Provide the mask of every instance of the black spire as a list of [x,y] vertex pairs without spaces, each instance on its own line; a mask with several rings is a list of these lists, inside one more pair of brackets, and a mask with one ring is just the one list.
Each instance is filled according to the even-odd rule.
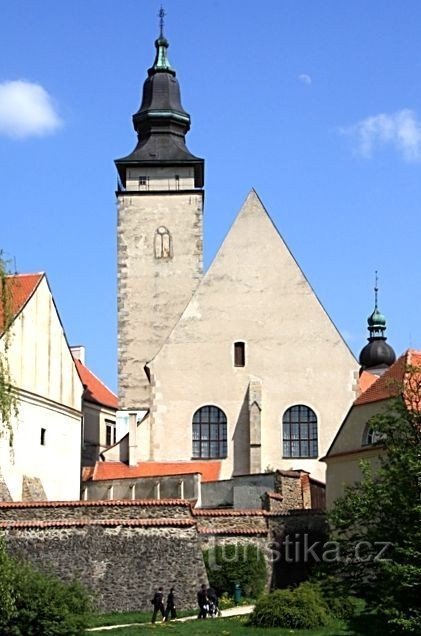
[[169,44],[164,34],[164,20],[165,12],[162,6],[159,13],[160,23],[160,33],[155,42],[156,53],[153,65],[148,70],[148,76],[144,83],[141,106],[133,116],[133,125],[138,136],[138,144],[131,154],[115,162],[124,187],[126,168],[133,164],[152,165],[156,164],[187,165],[193,165],[195,173],[195,187],[203,187],[203,167],[204,161],[190,153],[185,143],[185,136],[190,128],[190,115],[182,108],[179,84],[176,78],[176,72],[171,66],[168,59],[168,50]]
[[359,361],[363,370],[368,370],[376,368],[386,368],[390,366],[395,362],[396,358],[395,352],[390,345],[386,343],[386,338],[385,334],[386,328],[386,317],[378,310],[378,274],[376,270],[375,275],[375,282],[374,291],[375,305],[373,313],[367,319],[369,335],[368,343],[362,350],[359,357]]

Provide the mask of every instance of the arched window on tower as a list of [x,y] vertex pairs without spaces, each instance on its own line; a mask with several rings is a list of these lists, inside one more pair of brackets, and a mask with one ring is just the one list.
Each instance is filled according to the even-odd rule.
[[225,413],[217,407],[209,405],[202,407],[196,411],[193,417],[192,430],[192,457],[196,459],[202,458],[209,459],[225,458],[227,455],[227,419]]
[[283,457],[288,458],[313,458],[318,456],[318,443],[317,416],[310,408],[304,405],[295,405],[286,410],[283,416]]
[[156,259],[164,259],[169,260],[172,256],[172,238],[170,233],[168,229],[164,226],[160,226],[156,231],[154,241],[154,251]]

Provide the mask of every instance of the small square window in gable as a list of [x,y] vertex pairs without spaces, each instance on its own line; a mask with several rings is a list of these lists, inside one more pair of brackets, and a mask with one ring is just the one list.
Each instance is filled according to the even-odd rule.
[[234,366],[237,367],[244,367],[245,365],[245,343],[239,341],[234,343]]

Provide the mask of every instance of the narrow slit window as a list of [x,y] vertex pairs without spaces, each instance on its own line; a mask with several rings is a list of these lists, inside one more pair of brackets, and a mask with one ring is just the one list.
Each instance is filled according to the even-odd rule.
[[245,365],[245,343],[243,342],[235,342],[234,345],[234,366],[239,367],[244,367]]
[[41,428],[40,440],[40,444],[43,446],[45,445],[46,439],[46,430],[45,428]]

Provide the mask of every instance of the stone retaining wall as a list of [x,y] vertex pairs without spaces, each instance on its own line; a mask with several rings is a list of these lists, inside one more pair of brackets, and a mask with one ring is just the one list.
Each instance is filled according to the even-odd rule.
[[161,584],[166,592],[174,586],[178,605],[185,607],[195,607],[197,588],[202,581],[207,580],[200,547],[195,527],[129,527],[122,525],[111,527],[85,525],[81,527],[75,526],[62,527],[10,528],[6,531],[6,546],[11,553],[29,560],[41,570],[53,573],[63,580],[77,579],[93,592],[99,609],[105,611],[150,610],[154,590]]
[[45,521],[68,519],[110,519],[167,518],[192,518],[190,504],[182,500],[137,500],[133,501],[127,500],[121,501],[109,500],[103,501],[49,502],[33,502],[29,503],[17,502],[0,502],[0,520],[47,520]]
[[268,557],[268,588],[274,572],[276,581],[284,582],[282,563],[273,571],[270,555],[272,541],[282,541],[283,537],[308,532],[318,536],[324,525],[324,515],[311,511],[272,512],[253,510],[194,510],[183,500],[150,501],[129,501],[0,503],[0,535],[4,536],[7,548],[12,554],[26,558],[39,568],[53,573],[63,580],[78,579],[94,592],[98,609],[108,611],[151,610],[150,600],[156,588],[162,584],[165,592],[174,586],[178,607],[195,607],[197,589],[207,578],[201,550],[219,544],[258,545]]

